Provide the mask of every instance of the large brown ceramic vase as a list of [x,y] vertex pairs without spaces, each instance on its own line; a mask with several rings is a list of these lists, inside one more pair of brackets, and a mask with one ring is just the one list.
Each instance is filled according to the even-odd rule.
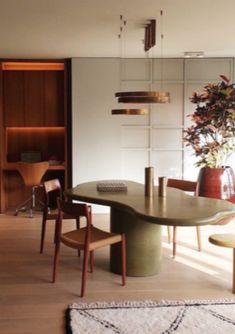
[[235,196],[235,176],[232,167],[224,167],[222,168],[202,168],[199,173],[198,180],[199,185],[198,194],[199,196],[230,200],[230,201],[234,202]]

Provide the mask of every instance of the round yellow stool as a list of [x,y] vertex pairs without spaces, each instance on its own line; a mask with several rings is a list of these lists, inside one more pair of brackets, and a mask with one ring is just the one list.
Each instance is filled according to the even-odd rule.
[[235,234],[214,234],[209,237],[209,242],[210,242],[215,245],[223,247],[232,248],[233,248],[233,283],[232,292],[235,293]]

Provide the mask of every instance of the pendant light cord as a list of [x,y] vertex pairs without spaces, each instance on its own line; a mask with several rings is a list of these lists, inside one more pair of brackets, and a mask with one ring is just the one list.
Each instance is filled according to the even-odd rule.
[[164,36],[163,31],[163,10],[160,10],[160,32],[161,30],[160,37],[160,59],[161,57],[160,65],[161,69],[160,70],[160,91],[163,92],[163,40]]

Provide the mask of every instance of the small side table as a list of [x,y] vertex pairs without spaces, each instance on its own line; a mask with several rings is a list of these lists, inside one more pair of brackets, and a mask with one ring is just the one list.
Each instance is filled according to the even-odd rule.
[[223,247],[232,248],[233,248],[233,284],[232,291],[235,295],[235,234],[214,234],[209,237],[209,242],[210,242],[215,245]]

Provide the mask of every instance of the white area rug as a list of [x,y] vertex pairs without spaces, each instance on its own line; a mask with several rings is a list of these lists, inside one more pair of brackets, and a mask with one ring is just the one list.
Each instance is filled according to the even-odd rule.
[[103,303],[92,303],[88,304],[80,303],[70,305],[67,311],[67,334],[114,334],[168,334],[172,333],[183,334],[235,334],[235,299],[233,300],[219,300],[207,301],[203,300],[193,301],[182,301],[178,302],[170,301],[163,301],[159,302],[149,301],[139,301]]

